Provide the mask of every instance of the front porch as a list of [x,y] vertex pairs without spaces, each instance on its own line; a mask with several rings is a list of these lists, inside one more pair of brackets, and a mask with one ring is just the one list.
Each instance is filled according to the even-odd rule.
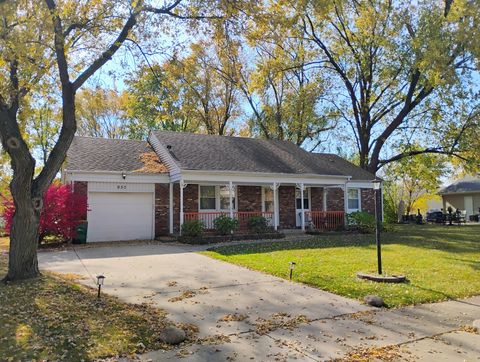
[[[205,182],[180,180],[180,182],[169,184],[168,191],[170,200],[168,209],[169,219],[168,230],[170,234],[181,233],[181,228],[184,222],[195,220],[202,220],[206,230],[214,230],[214,220],[221,215],[226,215],[239,221],[239,231],[247,231],[250,218],[260,216],[265,218],[273,230],[290,229],[328,231],[337,230],[345,226],[345,213],[352,211],[348,204],[356,201],[348,195],[349,189],[347,182],[339,183],[326,182],[320,183],[260,183],[256,184],[228,182]],[[359,188],[355,188],[358,198],[356,207],[360,207],[360,198],[364,191]],[[164,199],[161,194],[155,200]],[[156,190],[158,194],[165,193]]]

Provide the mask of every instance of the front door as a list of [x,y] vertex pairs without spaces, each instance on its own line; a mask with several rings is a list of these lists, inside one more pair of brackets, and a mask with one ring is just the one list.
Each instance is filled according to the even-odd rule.
[[[296,225],[297,227],[301,227],[301,209],[302,207],[301,192],[297,187],[296,189]],[[310,197],[310,188],[305,188],[304,193],[304,198],[303,203],[305,212],[310,211],[310,201],[309,203]]]

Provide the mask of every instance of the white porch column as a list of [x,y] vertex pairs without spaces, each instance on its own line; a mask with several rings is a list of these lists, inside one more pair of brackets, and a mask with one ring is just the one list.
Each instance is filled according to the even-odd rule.
[[345,183],[344,186],[344,222],[345,226],[348,226],[347,223],[348,204],[348,192],[347,183]]
[[232,196],[233,189],[233,185],[232,181],[229,181],[229,206],[230,218],[234,219],[233,218],[234,214],[233,213],[233,194]]
[[325,187],[323,187],[323,192],[322,190],[323,194],[322,200],[323,206],[323,211],[326,212],[327,210],[327,188]]
[[305,231],[305,218],[304,201],[304,194],[305,188],[303,182],[301,185],[301,222],[301,230],[304,231]]
[[274,225],[274,230],[278,230],[278,212],[277,197],[277,193],[278,187],[276,182],[274,182],[272,187],[273,193],[273,207],[274,213],[273,217]]
[[174,218],[173,199],[173,183],[169,183],[169,233],[172,234],[173,234],[174,230],[174,224],[173,222]]
[[301,184],[297,184],[297,186],[300,190],[301,206],[301,230],[304,231],[305,231],[305,219],[304,200],[304,189],[305,191],[304,183],[299,183]]
[[183,202],[184,204],[183,195],[183,191],[186,186],[186,185],[182,179],[180,182],[180,227],[179,225],[180,229],[179,232],[181,236],[181,232],[182,226],[184,222],[184,207]]

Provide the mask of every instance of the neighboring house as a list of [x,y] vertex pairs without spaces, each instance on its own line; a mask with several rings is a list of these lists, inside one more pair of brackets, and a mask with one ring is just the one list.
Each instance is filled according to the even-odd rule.
[[150,133],[148,141],[120,140],[82,137],[74,137],[62,175],[64,181],[73,183],[74,191],[88,196],[88,226],[87,241],[98,241],[138,239],[150,239],[160,235],[178,233],[186,220],[203,220],[207,228],[212,228],[214,219],[223,213],[239,219],[241,225],[245,225],[252,216],[265,216],[274,228],[305,228],[312,223],[318,229],[327,230],[337,228],[344,223],[345,213],[361,210],[374,213],[373,175],[335,155],[310,153],[289,142],[281,141],[172,132],[156,131]]
[[443,202],[443,207],[445,211],[450,207],[452,207],[454,211],[458,209],[466,212],[467,221],[471,215],[480,214],[480,176],[467,176],[441,189],[438,193],[442,196]]

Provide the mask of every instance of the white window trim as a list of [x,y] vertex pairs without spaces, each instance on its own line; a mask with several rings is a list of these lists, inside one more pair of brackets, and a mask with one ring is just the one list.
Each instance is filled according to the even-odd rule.
[[[200,213],[219,212],[227,212],[230,210],[229,208],[225,209],[221,209],[220,206],[220,187],[228,187],[229,185],[207,184],[198,184],[198,212]],[[203,186],[214,186],[215,188],[215,209],[201,209],[201,202],[200,204],[201,197],[200,188]],[[232,210],[236,212],[238,209],[238,197],[237,192],[238,186],[235,186],[235,191],[233,199],[234,199],[235,206],[236,207]]]
[[[347,194],[346,192],[347,198],[347,213],[351,213],[359,211],[362,211],[361,192],[361,188],[354,187],[351,187],[347,188]],[[348,191],[350,191],[351,190],[357,190],[358,198],[358,209],[352,209],[348,208]]]

